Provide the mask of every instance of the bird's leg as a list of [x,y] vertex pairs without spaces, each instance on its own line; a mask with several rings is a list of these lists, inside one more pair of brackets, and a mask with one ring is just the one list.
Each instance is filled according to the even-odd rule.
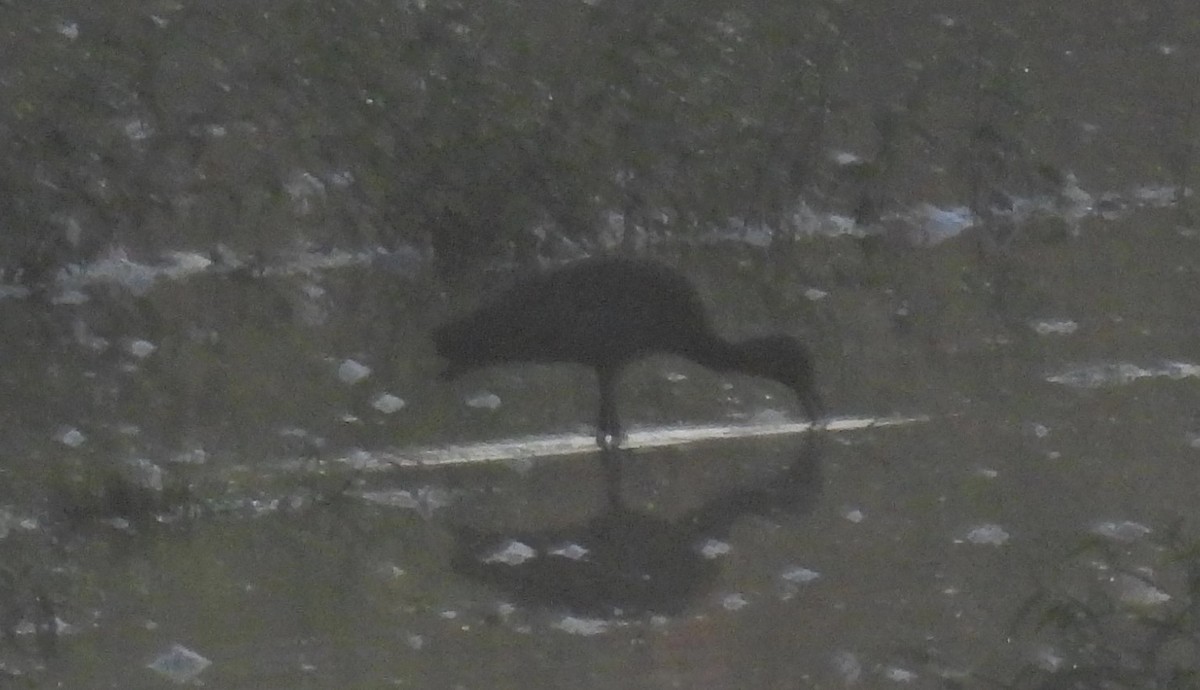
[[616,412],[615,396],[616,370],[600,366],[597,370],[600,399],[600,407],[597,425],[597,444],[603,449],[614,449],[620,446],[625,438]]
[[824,407],[821,399],[817,392],[811,389],[801,392],[800,397],[801,403],[810,422],[810,429],[813,430],[825,428],[826,422],[823,418],[825,413]]
[[619,509],[622,505],[621,492],[621,451],[614,447],[603,447],[601,451],[606,493],[609,508],[613,510]]

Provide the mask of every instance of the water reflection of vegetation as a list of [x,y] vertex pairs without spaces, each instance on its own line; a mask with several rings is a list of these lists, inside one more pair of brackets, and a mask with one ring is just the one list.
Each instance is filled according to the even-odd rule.
[[[55,604],[37,567],[27,564],[19,564],[19,559],[13,559],[11,550],[0,551],[4,563],[0,568],[0,635],[4,636],[0,648],[5,650],[0,656],[0,679],[8,678],[14,680],[27,675],[22,667],[34,667],[43,664],[56,654],[58,647],[58,621]],[[35,687],[31,679],[27,678],[31,687]],[[21,639],[27,636],[31,641]]]
[[[1077,552],[1071,555],[1042,589],[1026,601],[1015,621],[1013,633],[1030,632],[1047,640],[1036,661],[1025,666],[1006,687],[1035,690],[1065,690],[1107,688],[1200,689],[1200,542],[1188,539],[1180,522],[1157,535],[1132,544],[1098,536],[1087,539]],[[1016,634],[1017,639],[1027,639],[1026,635]]]
[[[285,2],[219,11],[181,4],[149,23],[137,8],[109,15],[82,11],[79,23],[31,11],[26,22],[58,26],[60,35],[21,56],[10,85],[14,133],[0,159],[0,205],[31,232],[6,235],[3,255],[35,283],[67,256],[90,255],[113,241],[157,251],[173,240],[207,246],[220,241],[242,251],[273,250],[293,239],[388,244],[431,235],[443,260],[454,261],[499,247],[536,241],[528,228],[546,222],[568,236],[592,233],[602,212],[626,210],[648,223],[653,208],[698,218],[779,209],[804,182],[827,113],[824,80],[838,68],[837,6],[779,4],[736,10],[714,3],[548,3],[511,0],[494,4],[365,2],[334,10]],[[24,180],[33,161],[46,176],[44,186]],[[46,224],[63,226],[53,237],[32,230]],[[95,161],[78,156],[99,149]]]
[[83,463],[69,467],[60,467],[50,478],[50,518],[56,522],[63,519],[73,528],[102,519],[122,528],[147,528],[157,523],[191,515],[199,510],[199,504],[192,495],[191,486],[181,477],[166,474],[148,462],[144,465],[129,463],[119,467],[109,466],[98,468]]
[[[31,26],[5,55],[6,136],[0,144],[0,210],[12,230],[0,238],[0,268],[7,280],[37,284],[68,260],[87,259],[115,244],[145,251],[226,245],[244,256],[269,254],[298,242],[356,246],[432,244],[443,263],[501,252],[527,256],[545,242],[590,242],[614,228],[630,246],[663,229],[691,233],[739,218],[746,226],[790,230],[801,199],[871,222],[913,199],[970,198],[971,208],[984,208],[1036,178],[1045,158],[1071,170],[1055,146],[1039,145],[1056,119],[1094,116],[1066,109],[1051,70],[1033,71],[1043,49],[1038,37],[991,18],[951,17],[830,2],[729,5],[709,2],[384,2],[377,0],[334,9],[276,0],[244,7],[177,3],[149,21],[140,7],[110,9],[25,7],[13,24]],[[1166,165],[1184,183],[1194,175],[1194,101]],[[830,149],[855,151],[858,164],[829,161]],[[1055,38],[1079,29],[1054,26]],[[1072,21],[1067,10],[1051,22]]]

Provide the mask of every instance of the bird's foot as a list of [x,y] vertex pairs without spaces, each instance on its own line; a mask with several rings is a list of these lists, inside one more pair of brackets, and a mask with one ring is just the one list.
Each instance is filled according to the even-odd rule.
[[601,449],[608,450],[617,450],[627,439],[626,434],[619,429],[615,431],[599,429],[596,436],[596,443]]

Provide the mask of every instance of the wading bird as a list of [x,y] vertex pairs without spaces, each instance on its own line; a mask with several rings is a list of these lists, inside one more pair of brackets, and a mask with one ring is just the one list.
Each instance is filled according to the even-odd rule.
[[433,335],[437,353],[449,362],[441,377],[450,380],[471,369],[507,363],[578,363],[596,369],[600,402],[596,441],[603,450],[617,448],[624,438],[615,403],[615,385],[624,366],[639,358],[658,353],[682,356],[718,372],[735,372],[777,381],[793,390],[810,420],[817,420],[823,409],[815,388],[811,359],[807,349],[790,335],[777,334],[732,343],[712,331],[696,291],[681,274],[658,262],[620,258],[598,258],[579,261],[519,282],[471,312],[438,328]]

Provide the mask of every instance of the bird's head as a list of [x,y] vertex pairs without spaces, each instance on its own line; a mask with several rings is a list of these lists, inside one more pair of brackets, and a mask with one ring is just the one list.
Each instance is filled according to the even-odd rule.
[[786,335],[772,335],[749,340],[741,343],[746,373],[779,382],[794,391],[807,416],[814,422],[824,414],[823,404],[816,389],[812,361],[808,349],[793,337]]

